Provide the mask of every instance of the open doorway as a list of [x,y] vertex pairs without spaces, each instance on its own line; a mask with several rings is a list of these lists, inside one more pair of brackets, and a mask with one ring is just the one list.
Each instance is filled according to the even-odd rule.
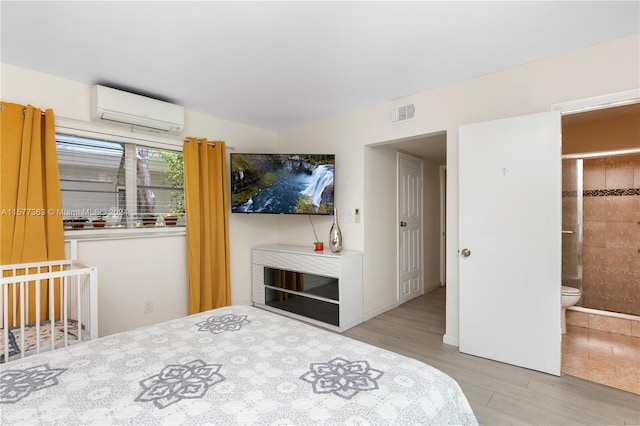
[[[371,292],[376,294],[376,301],[385,300],[384,305],[373,307],[373,311],[365,313],[365,317],[372,317],[398,305],[398,285],[399,257],[396,243],[400,224],[398,220],[398,191],[396,183],[397,158],[399,152],[421,159],[423,166],[423,242],[424,291],[427,292],[444,285],[441,256],[444,251],[443,220],[441,216],[445,210],[441,203],[445,203],[445,198],[441,191],[445,190],[443,167],[446,163],[446,132],[442,131],[403,139],[393,140],[378,144],[367,146],[365,152],[365,195],[368,191],[375,192],[375,197],[365,197],[365,209],[368,213],[369,220],[365,223],[365,244],[367,251],[365,262],[383,263],[388,266],[385,270],[385,275],[367,278]],[[374,201],[381,199],[390,200],[384,204]],[[367,299],[364,306],[368,306]]]
[[640,394],[640,384],[635,357],[640,349],[640,304],[640,282],[637,277],[640,227],[640,140],[640,102],[624,105],[564,115],[562,119],[563,149],[563,190],[562,283],[563,299],[569,290],[579,295],[572,300],[567,297],[565,317],[566,325],[562,341],[562,373],[572,375],[620,389]]

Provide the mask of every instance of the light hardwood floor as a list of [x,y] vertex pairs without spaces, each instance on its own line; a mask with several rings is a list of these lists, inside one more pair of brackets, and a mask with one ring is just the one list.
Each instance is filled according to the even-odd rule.
[[441,343],[445,329],[445,289],[441,288],[417,298],[346,331],[344,335],[423,361],[452,376],[460,385],[467,397],[481,425],[555,425],[566,424],[589,425],[640,425],[640,396],[568,375],[559,377],[460,353],[456,347]]

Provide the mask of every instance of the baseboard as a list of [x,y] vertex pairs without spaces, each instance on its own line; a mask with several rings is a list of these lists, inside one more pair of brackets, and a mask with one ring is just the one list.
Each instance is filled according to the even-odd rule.
[[364,321],[367,321],[383,313],[395,308],[399,306],[397,301],[394,301],[379,308],[373,311],[364,314]]
[[428,293],[437,289],[441,287],[440,281],[429,285],[425,285],[423,293],[424,294]]
[[445,334],[443,337],[443,343],[454,346],[459,347],[459,338],[456,336],[452,336]]

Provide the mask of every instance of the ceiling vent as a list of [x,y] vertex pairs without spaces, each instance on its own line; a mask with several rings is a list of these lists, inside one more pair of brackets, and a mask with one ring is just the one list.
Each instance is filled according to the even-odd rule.
[[184,110],[182,106],[177,105],[127,92],[97,85],[92,87],[91,106],[91,120],[106,122],[118,125],[160,133],[178,134],[184,129]]
[[413,103],[408,104],[392,108],[391,113],[391,123],[399,123],[413,119],[415,114],[415,107]]

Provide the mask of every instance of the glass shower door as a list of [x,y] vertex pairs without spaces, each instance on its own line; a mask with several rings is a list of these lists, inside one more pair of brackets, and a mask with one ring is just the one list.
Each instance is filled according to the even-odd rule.
[[582,257],[583,235],[583,159],[567,159],[562,161],[562,285],[569,286],[582,289]]

